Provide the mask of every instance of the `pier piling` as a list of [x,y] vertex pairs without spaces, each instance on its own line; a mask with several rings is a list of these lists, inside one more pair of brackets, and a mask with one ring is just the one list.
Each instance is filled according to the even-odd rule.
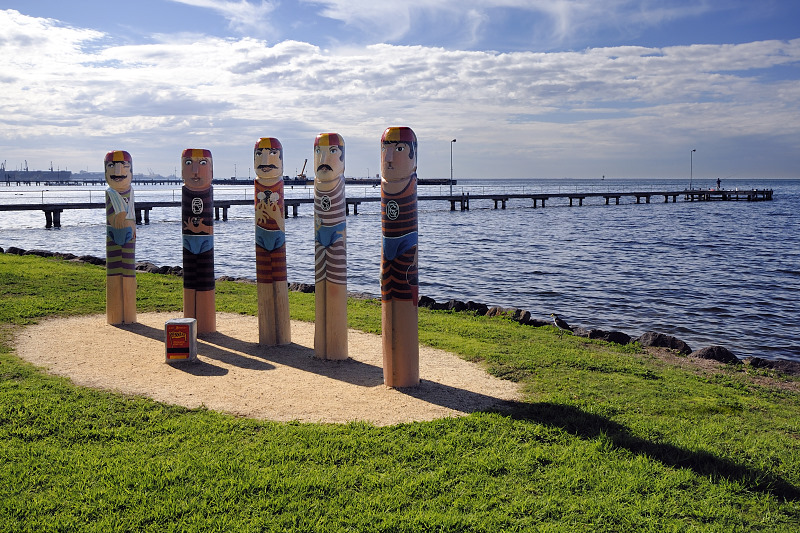
[[48,229],[61,227],[60,214],[61,216],[62,209],[53,209],[51,210],[44,210],[46,222],[45,228]]
[[151,208],[138,208],[138,206],[135,210],[135,217],[137,226],[142,224],[149,225],[150,222],[149,215]]

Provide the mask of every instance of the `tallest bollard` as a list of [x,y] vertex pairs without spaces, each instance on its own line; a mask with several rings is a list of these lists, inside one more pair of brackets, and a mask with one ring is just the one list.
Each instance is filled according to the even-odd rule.
[[417,141],[415,133],[409,127],[390,127],[385,130],[381,140],[381,217],[383,234],[381,264],[382,333],[384,376],[384,384],[391,387],[408,387],[419,385],[418,304],[418,226],[417,203]]

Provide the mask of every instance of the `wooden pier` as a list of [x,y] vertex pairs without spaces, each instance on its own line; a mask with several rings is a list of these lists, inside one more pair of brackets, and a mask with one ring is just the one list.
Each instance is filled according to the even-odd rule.
[[624,197],[635,198],[635,203],[651,203],[651,198],[664,197],[664,203],[668,203],[670,198],[674,204],[680,196],[686,201],[756,201],[773,200],[773,189],[735,189],[731,190],[719,189],[685,189],[680,191],[643,191],[621,192],[585,192],[563,193],[543,193],[499,194],[495,193],[483,194],[468,194],[457,197],[449,196],[424,197],[424,199],[449,200],[451,204],[451,210],[455,210],[456,203],[460,204],[462,211],[469,210],[469,200],[490,200],[494,202],[494,209],[505,209],[508,202],[513,199],[523,199],[532,200],[534,209],[540,204],[544,208],[547,201],[555,198],[567,199],[572,207],[575,201],[581,206],[586,198],[603,198],[607,206],[613,198],[615,205],[620,205],[620,199]]
[[[652,198],[663,198],[664,203],[677,202],[678,198],[691,202],[726,201],[768,201],[773,199],[773,189],[686,189],[678,191],[589,192],[551,193],[503,193],[440,195],[423,195],[418,197],[418,201],[436,201],[449,203],[451,211],[469,211],[471,202],[480,201],[493,201],[493,209],[505,209],[511,200],[520,200],[532,202],[532,208],[545,207],[547,202],[554,199],[569,200],[569,206],[583,206],[584,200],[591,199],[602,199],[606,205],[610,205],[612,199],[615,205],[619,205],[622,198],[629,198],[637,204],[643,203],[650,204]],[[105,202],[74,202],[72,203],[33,203],[0,205],[0,211],[43,211],[45,215],[45,228],[59,228],[61,224],[61,213],[66,210],[85,209],[105,209]],[[181,203],[178,199],[170,201],[137,201],[135,205],[136,224],[150,224],[150,211],[155,208],[180,208]],[[214,199],[215,220],[227,221],[229,208],[235,205],[254,205],[254,199]],[[380,202],[380,196],[346,197],[346,214],[358,215],[358,205],[362,203]],[[298,217],[300,204],[313,204],[313,198],[286,198],[284,202],[285,206],[285,217]]]

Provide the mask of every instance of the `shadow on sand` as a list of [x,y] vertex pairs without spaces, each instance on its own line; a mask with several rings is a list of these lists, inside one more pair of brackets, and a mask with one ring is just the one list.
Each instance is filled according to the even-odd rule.
[[[215,333],[203,335],[203,342],[210,346],[225,347],[247,355],[266,364],[275,363],[363,387],[373,387],[383,384],[383,372],[381,367],[351,359],[339,361],[335,360],[326,360],[315,357],[313,349],[305,346],[293,343],[277,346],[263,346],[257,343],[244,341],[215,331]],[[212,356],[203,352],[203,355]]]
[[[204,376],[214,376],[225,375],[228,370],[207,361],[212,360],[246,369],[265,371],[275,369],[275,365],[282,365],[361,387],[369,388],[383,386],[383,369],[379,366],[350,359],[340,361],[326,360],[315,358],[313,349],[293,343],[274,347],[266,347],[218,332],[202,334],[198,340],[198,356],[202,358],[192,363],[176,363],[171,366],[193,375]],[[429,380],[422,379],[418,387],[394,389],[402,394],[435,405],[465,413],[490,410],[503,403],[503,399]],[[119,328],[164,343],[164,330],[142,324],[129,324]]]

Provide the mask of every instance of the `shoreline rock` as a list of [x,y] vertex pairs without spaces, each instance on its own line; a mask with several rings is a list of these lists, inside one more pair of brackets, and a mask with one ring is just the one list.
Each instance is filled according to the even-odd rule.
[[717,361],[726,364],[742,364],[741,360],[732,353],[731,351],[724,347],[720,346],[710,346],[691,352],[688,357],[692,357]]
[[684,355],[688,355],[693,352],[687,343],[673,336],[652,331],[648,331],[635,340],[642,346],[664,347],[676,351]]
[[785,374],[796,375],[800,375],[800,362],[783,359],[765,359],[753,356],[745,359],[744,363],[749,365],[754,368],[767,369],[774,370]]
[[624,345],[631,343],[631,337],[623,332],[617,331],[606,331],[599,329],[589,329],[578,327],[573,329],[573,334],[579,336],[591,339],[597,339]]

